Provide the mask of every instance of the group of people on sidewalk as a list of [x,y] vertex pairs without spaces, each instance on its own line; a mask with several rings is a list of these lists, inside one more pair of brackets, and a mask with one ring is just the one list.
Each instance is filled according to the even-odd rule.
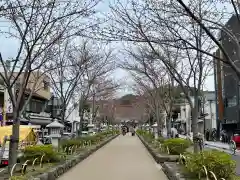
[[131,135],[134,136],[135,134],[135,127],[131,126],[130,127],[126,126],[123,126],[122,129],[122,134],[124,135],[128,133],[129,132],[131,132]]
[[[206,141],[217,141],[217,131],[215,128],[211,130],[207,129],[205,133],[205,137]],[[229,143],[231,141],[233,134],[229,133],[225,130],[223,130],[225,129],[221,130],[220,135],[220,141],[223,143]]]

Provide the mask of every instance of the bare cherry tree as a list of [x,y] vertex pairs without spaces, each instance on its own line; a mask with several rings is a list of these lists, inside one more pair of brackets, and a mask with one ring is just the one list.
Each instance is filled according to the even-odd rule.
[[154,109],[156,119],[154,120],[157,122],[159,135],[161,135],[161,132],[163,128],[163,123],[161,118],[160,120],[160,116],[162,107],[160,102],[162,97],[161,96],[158,90],[160,83],[160,77],[162,76],[161,72],[160,67],[152,62],[148,61],[148,60],[145,55],[144,57],[143,51],[138,51],[141,53],[137,54],[132,51],[129,51],[130,56],[132,56],[134,61],[134,63],[128,62],[129,60],[127,62],[123,62],[123,66],[122,67],[131,71],[135,71],[135,79],[137,79],[137,73],[141,76],[139,78],[145,79],[145,81],[151,81],[150,88],[152,88],[148,90],[148,94],[150,95]]
[[108,50],[103,46],[99,46],[97,47],[93,45],[91,47],[92,49],[90,55],[91,53],[91,59],[89,63],[85,67],[85,72],[81,79],[81,80],[77,88],[78,91],[80,96],[79,103],[79,111],[80,119],[81,119],[79,132],[81,135],[81,131],[83,126],[83,120],[84,114],[86,110],[85,107],[88,106],[88,100],[93,98],[95,86],[99,80],[105,77],[107,78],[112,72],[115,68],[115,62],[114,55],[112,50]]
[[[240,19],[239,12],[240,2],[231,0],[232,1],[222,1],[218,0],[214,1],[207,1],[209,7],[218,7],[218,9],[214,11],[209,9],[208,13],[218,13],[225,18],[221,20],[207,16],[200,16],[194,12],[194,9],[192,9],[190,3],[186,3],[181,0],[178,0],[176,3],[180,12],[185,15],[192,19],[192,21],[196,23],[203,32],[207,34],[207,35],[214,43],[219,49],[222,52],[222,56],[210,52],[196,46],[194,44],[188,43],[188,46],[200,52],[208,55],[213,57],[217,60],[222,61],[226,65],[230,66],[236,74],[239,80],[240,76],[240,69],[238,64],[240,55],[240,50],[238,32],[235,31],[232,25],[225,26],[225,19],[231,17],[232,21],[234,25],[238,26]],[[233,45],[234,49],[230,53],[225,44],[225,42],[229,42]],[[229,12],[220,6],[227,7],[231,11]],[[220,33],[216,33],[216,30],[220,30]]]
[[[1,64],[4,70],[0,75],[4,82],[9,94],[13,107],[13,119],[14,119],[11,139],[10,143],[9,170],[13,167],[11,166],[16,163],[19,137],[19,126],[20,122],[19,118],[21,109],[21,105],[24,98],[25,91],[30,75],[33,71],[41,69],[43,64],[47,63],[49,54],[51,54],[50,49],[58,42],[62,39],[68,38],[69,36],[77,34],[80,35],[82,31],[94,25],[91,21],[86,21],[87,18],[94,15],[95,11],[93,9],[99,1],[85,1],[85,3],[73,0],[69,1],[59,1],[55,0],[43,1],[35,0],[31,1],[29,0],[25,1],[17,0],[3,0],[1,3],[1,7],[0,14],[2,21],[1,30],[1,36],[17,43],[16,51],[12,56],[10,60],[12,62],[12,66],[8,68],[5,57],[1,51],[0,60]],[[12,91],[15,83],[19,78],[20,80],[20,84],[17,95]]]
[[[93,84],[89,98],[92,102],[92,118],[93,122],[96,122],[97,113],[103,109],[104,104],[103,102],[114,98],[116,91],[119,87],[120,85],[112,80],[105,76],[101,76],[103,77],[99,77],[95,82],[95,84]],[[99,121],[97,124],[100,125]]]
[[132,50],[128,52],[132,61],[129,62],[129,58],[125,63],[124,61],[122,67],[130,71],[133,77],[135,82],[142,88],[146,97],[149,107],[153,107],[151,111],[155,114],[157,123],[162,125],[159,125],[159,128],[164,128],[162,127],[163,123],[162,120],[164,112],[167,114],[167,129],[168,135],[170,135],[172,108],[174,104],[174,81],[172,77],[165,68],[163,64],[155,62],[151,60],[146,52],[146,48],[140,48],[136,51]]
[[56,66],[59,68],[57,68],[49,73],[49,74],[51,81],[51,86],[53,89],[55,94],[60,98],[61,102],[61,114],[60,112],[61,121],[63,124],[66,117],[66,111],[69,104],[72,99],[74,94],[81,79],[85,74],[86,68],[89,63],[91,63],[92,58],[90,54],[90,51],[86,42],[82,42],[84,43],[78,47],[74,46],[71,42],[67,41],[58,46],[58,49],[56,49],[56,55],[54,55],[52,59],[52,63],[49,64],[54,67]]
[[[130,3],[124,4],[118,1],[116,5],[112,7],[112,14],[110,17],[110,21],[112,21],[111,27],[103,30],[104,37],[110,40],[124,40],[129,42],[133,42],[137,45],[143,44],[148,47],[149,56],[148,58],[153,64],[164,65],[171,77],[178,83],[191,107],[192,117],[191,123],[192,127],[195,151],[198,149],[198,124],[199,106],[202,87],[206,78],[211,70],[212,66],[211,62],[208,56],[195,49],[189,47],[188,43],[194,44],[197,49],[203,49],[207,52],[212,51],[212,45],[208,37],[203,31],[192,19],[180,13],[171,2],[168,3],[164,1],[138,1],[132,0]],[[201,16],[206,15],[205,9],[203,8],[205,5],[202,0],[201,3],[192,3],[192,9]]]

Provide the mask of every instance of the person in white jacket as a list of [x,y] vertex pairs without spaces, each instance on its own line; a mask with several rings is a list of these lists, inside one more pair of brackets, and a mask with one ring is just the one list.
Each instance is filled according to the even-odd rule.
[[172,127],[171,130],[171,137],[174,138],[178,137],[178,132],[176,128],[174,127]]

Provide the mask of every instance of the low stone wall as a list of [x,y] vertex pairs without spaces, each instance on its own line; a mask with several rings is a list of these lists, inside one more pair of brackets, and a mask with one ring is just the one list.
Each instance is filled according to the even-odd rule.
[[162,165],[162,169],[166,175],[169,179],[170,180],[186,180],[182,174],[181,173],[181,166],[178,162],[179,156],[177,155],[164,155],[159,153],[159,152],[146,142],[144,140],[141,136],[138,135],[139,138],[143,144],[152,156],[156,162]]
[[157,163],[172,162],[177,162],[179,158],[179,157],[180,156],[176,155],[160,154],[157,149],[156,149],[150,145],[146,142],[144,140],[141,136],[138,136],[141,141],[149,152],[153,157]]
[[187,180],[181,172],[181,168],[182,168],[180,164],[176,162],[165,162],[162,164],[162,168],[164,169],[162,169],[166,175],[169,179],[170,180]]
[[76,155],[69,160],[66,160],[64,164],[59,165],[53,168],[49,171],[45,173],[41,174],[36,177],[31,179],[32,180],[55,180],[60,176],[68,171],[68,170],[76,165],[98,150],[99,149],[108,143],[112,140],[116,138],[119,135],[115,135],[117,136],[114,136],[101,143],[98,145],[91,148],[86,152],[81,154]]

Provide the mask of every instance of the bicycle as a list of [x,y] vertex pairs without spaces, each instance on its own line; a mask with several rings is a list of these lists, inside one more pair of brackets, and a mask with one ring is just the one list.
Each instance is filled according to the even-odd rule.
[[237,149],[235,141],[231,140],[229,143],[230,150],[233,152],[233,155],[237,154],[236,153],[236,149]]

